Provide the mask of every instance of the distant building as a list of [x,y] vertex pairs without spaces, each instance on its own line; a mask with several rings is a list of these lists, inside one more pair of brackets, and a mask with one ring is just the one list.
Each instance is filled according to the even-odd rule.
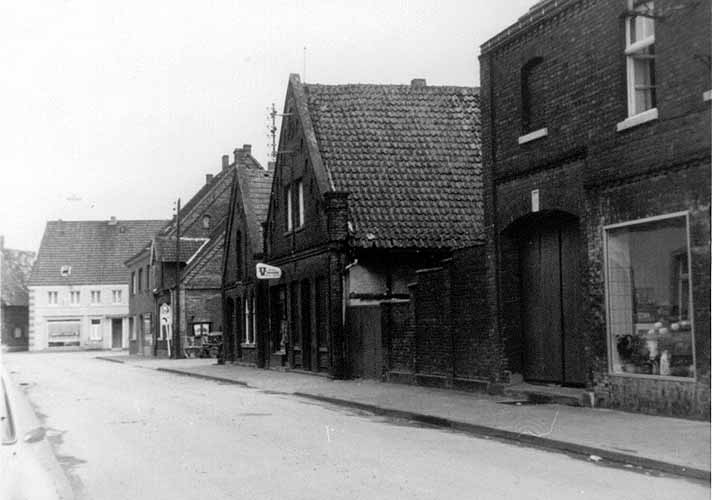
[[29,350],[38,350],[68,348],[128,348],[128,319],[128,279],[123,262],[147,244],[156,232],[166,226],[166,220],[117,220],[113,218],[108,221],[51,221],[47,223],[38,254],[29,281]]
[[35,252],[8,249],[4,247],[4,238],[0,235],[0,325],[2,344],[3,348],[10,350],[26,350],[28,346],[29,308],[29,297],[27,284],[35,257]]
[[485,168],[485,208],[490,271],[488,292],[502,346],[497,377],[585,387],[595,394],[596,404],[654,413],[708,418],[710,414],[710,106],[712,97],[709,2],[689,0],[623,1],[552,0],[538,2],[514,24],[481,46],[483,156]]

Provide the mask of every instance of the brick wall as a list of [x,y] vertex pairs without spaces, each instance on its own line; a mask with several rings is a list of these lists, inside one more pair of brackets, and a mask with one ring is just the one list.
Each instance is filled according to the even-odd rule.
[[[532,211],[531,190],[539,189],[541,213],[564,213],[578,218],[583,265],[581,271],[583,331],[587,385],[595,390],[601,404],[633,410],[694,417],[709,416],[709,397],[699,396],[709,392],[710,328],[709,318],[710,150],[710,103],[703,100],[703,93],[711,88],[709,39],[710,11],[708,4],[691,0],[656,0],[655,67],[658,118],[618,132],[617,125],[628,116],[626,72],[624,0],[565,0],[527,14],[511,28],[484,44],[480,55],[487,246],[489,309],[493,314],[492,324],[506,346],[507,368],[517,372],[521,355],[510,340],[521,338],[517,228],[525,225]],[[608,370],[602,234],[604,225],[680,211],[690,212],[697,382],[610,376]],[[542,69],[549,74],[546,102],[540,107],[547,136],[521,145],[518,140],[523,134],[521,68],[534,57],[543,57]]]

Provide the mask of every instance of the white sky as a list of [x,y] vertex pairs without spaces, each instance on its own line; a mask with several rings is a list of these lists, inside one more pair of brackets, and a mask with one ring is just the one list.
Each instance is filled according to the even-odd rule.
[[268,149],[267,109],[274,101],[281,112],[289,73],[303,73],[303,49],[306,45],[306,81],[322,83],[409,83],[412,78],[424,78],[433,85],[479,85],[477,57],[481,43],[517,20],[536,0],[365,0],[203,1],[199,2],[138,0],[36,0],[1,2],[0,7],[0,203],[0,231],[9,247],[37,251],[47,219],[170,218],[176,196],[185,202],[204,182],[205,174],[219,171],[221,156],[244,144],[252,144],[255,157],[266,166]]

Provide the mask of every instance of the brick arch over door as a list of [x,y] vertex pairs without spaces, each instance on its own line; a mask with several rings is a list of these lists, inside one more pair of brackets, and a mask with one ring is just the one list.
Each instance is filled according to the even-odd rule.
[[582,286],[581,273],[584,268],[581,235],[579,218],[570,213],[551,210],[528,215],[509,225],[500,235],[501,247],[500,305],[501,327],[509,370],[522,375],[526,381],[583,385],[586,381],[582,317]]

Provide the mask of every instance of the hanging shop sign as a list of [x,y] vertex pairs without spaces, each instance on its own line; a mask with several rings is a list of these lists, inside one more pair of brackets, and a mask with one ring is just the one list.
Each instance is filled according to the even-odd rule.
[[256,275],[258,279],[279,279],[282,274],[282,270],[278,267],[277,267],[262,263],[256,263]]

